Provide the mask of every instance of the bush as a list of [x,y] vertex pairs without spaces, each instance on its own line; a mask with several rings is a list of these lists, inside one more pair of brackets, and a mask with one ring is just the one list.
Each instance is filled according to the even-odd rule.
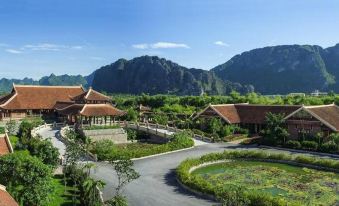
[[53,146],[52,142],[48,139],[44,140],[42,140],[38,138],[33,138],[28,142],[27,147],[28,151],[29,150],[31,155],[35,156],[42,160],[44,164],[46,164],[54,168],[59,164],[59,152],[57,148]]
[[329,142],[327,142],[321,145],[320,147],[320,151],[325,152],[331,153],[335,153],[338,152],[338,148],[339,149],[337,144],[335,142],[331,141]]
[[127,133],[127,139],[133,141],[137,139],[137,131],[132,129],[126,128],[128,129],[125,129]]
[[303,141],[301,144],[302,148],[306,150],[315,151],[316,151],[318,147],[318,143],[314,141]]
[[108,206],[128,206],[128,203],[126,197],[119,195],[114,196],[111,200],[110,200],[104,203]]
[[291,140],[287,141],[285,145],[287,148],[296,149],[300,149],[301,147],[301,143],[298,141],[294,140]]
[[52,182],[51,176],[52,172],[51,168],[41,162],[41,160],[35,157],[31,156],[26,152],[17,152],[0,157],[0,183],[6,186],[9,193],[19,202],[23,203],[22,205],[26,206],[33,205],[49,205],[49,195],[53,190],[51,182]]
[[111,140],[101,140],[96,142],[95,143],[94,149],[93,152],[98,155],[97,156],[99,160],[108,160],[113,157],[116,150],[116,148],[114,144]]
[[5,132],[5,128],[4,127],[0,127],[0,134],[4,134]]

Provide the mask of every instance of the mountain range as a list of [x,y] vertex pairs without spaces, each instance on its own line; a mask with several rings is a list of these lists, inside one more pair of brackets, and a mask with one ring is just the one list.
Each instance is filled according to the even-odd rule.
[[211,95],[218,95],[227,94],[233,90],[243,93],[254,91],[264,94],[285,94],[293,92],[311,92],[315,90],[339,92],[339,44],[325,49],[319,46],[303,45],[287,45],[267,47],[251,50],[235,56],[226,62],[209,70],[205,70],[185,67],[166,59],[155,56],[141,56],[130,60],[120,59],[113,63],[102,67],[96,70],[91,74],[87,76],[77,75],[62,75],[58,76],[53,74],[43,77],[39,80],[34,80],[29,78],[19,79],[0,79],[0,93],[11,91],[12,83],[19,84],[50,85],[82,85],[86,87],[92,86],[95,90],[110,93],[142,94],[140,93],[157,94],[198,95],[203,93],[207,93]]

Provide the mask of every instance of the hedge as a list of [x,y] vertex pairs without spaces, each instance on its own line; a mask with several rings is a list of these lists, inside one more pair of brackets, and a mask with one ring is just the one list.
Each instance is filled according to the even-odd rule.
[[[184,161],[177,167],[176,172],[178,180],[183,184],[195,190],[207,195],[211,195],[215,197],[220,201],[225,201],[226,196],[220,196],[220,188],[217,187],[206,181],[203,177],[199,176],[195,176],[190,174],[190,168],[198,166],[204,163],[213,162],[222,160],[233,159],[254,159],[260,161],[281,161],[290,162],[290,164],[302,164],[309,165],[310,167],[339,172],[339,160],[319,158],[303,155],[291,155],[284,153],[271,153],[260,151],[225,151],[221,153],[212,153],[193,159],[188,159]],[[259,205],[266,206],[272,205],[281,206],[285,206],[287,205],[292,206],[301,205],[298,203],[291,203],[287,202],[281,198],[277,197],[270,196],[266,196],[261,193],[257,193],[249,190],[244,190],[244,193],[241,193],[241,195],[245,195],[247,199],[250,203],[247,205],[251,205],[255,206],[258,205],[258,200],[261,199],[261,204]],[[225,191],[224,194],[226,194],[231,191]]]

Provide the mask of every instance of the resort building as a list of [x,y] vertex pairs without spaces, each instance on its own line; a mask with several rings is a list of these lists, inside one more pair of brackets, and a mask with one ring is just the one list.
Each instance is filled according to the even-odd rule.
[[57,102],[55,108],[57,113],[62,117],[66,117],[66,119],[69,123],[88,124],[90,125],[95,124],[112,124],[115,120],[116,117],[122,116],[126,113],[114,107],[113,107],[111,98],[104,95],[90,88],[89,90],[78,95],[70,98],[70,102],[60,101]]
[[81,123],[85,122],[89,124],[94,123],[101,123],[109,121],[114,121],[114,118],[125,114],[124,112],[117,109],[112,105],[112,100],[108,97],[90,88],[87,92],[82,86],[43,86],[21,85],[13,85],[12,92],[8,95],[0,97],[0,120],[4,121],[14,119],[22,119],[28,117],[40,116],[47,119],[67,121],[70,123],[74,123],[78,122]]
[[196,115],[193,119],[202,118],[211,118],[215,117],[219,118],[227,124],[234,124],[249,129],[250,133],[255,134],[259,133],[261,130],[265,128],[265,121],[267,113],[279,114],[283,114],[285,119],[287,129],[291,137],[297,138],[305,134],[315,135],[319,132],[323,132],[326,137],[331,133],[335,132],[339,132],[339,107],[334,104],[317,106],[306,106],[302,105],[298,106],[282,105],[264,105],[242,104],[222,104],[220,105],[210,105],[201,112]]

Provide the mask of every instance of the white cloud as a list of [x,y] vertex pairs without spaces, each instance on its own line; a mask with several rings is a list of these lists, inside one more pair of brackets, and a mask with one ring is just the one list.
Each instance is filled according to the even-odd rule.
[[22,51],[14,49],[6,49],[5,51],[12,54],[21,54],[22,52]]
[[214,42],[214,44],[220,46],[229,47],[229,44],[225,43],[222,41],[218,41]]
[[177,48],[187,48],[185,49],[191,48],[188,45],[181,43],[163,42],[155,42],[157,43],[149,44],[144,44],[146,43],[140,44],[136,44],[132,45],[133,48],[140,49],[148,49],[150,48],[155,49],[160,49]]
[[59,45],[47,43],[41,43],[43,44],[39,44],[31,45],[33,44],[25,45],[24,44],[23,49],[37,50],[46,51],[60,51],[58,50],[62,49],[66,47],[63,45]]
[[134,48],[139,49],[148,49],[149,48],[148,44],[135,44],[131,46]]
[[71,46],[70,48],[72,49],[79,50],[83,49],[83,46]]
[[156,49],[161,48],[191,48],[188,45],[180,43],[163,42],[158,42],[153,44],[152,43],[151,47]]
[[47,43],[42,43],[38,44],[31,44],[25,45],[20,49],[24,50],[27,49],[35,51],[59,51],[63,49],[72,49],[79,50],[83,49],[83,46],[75,45],[77,46],[67,45],[63,45]]

